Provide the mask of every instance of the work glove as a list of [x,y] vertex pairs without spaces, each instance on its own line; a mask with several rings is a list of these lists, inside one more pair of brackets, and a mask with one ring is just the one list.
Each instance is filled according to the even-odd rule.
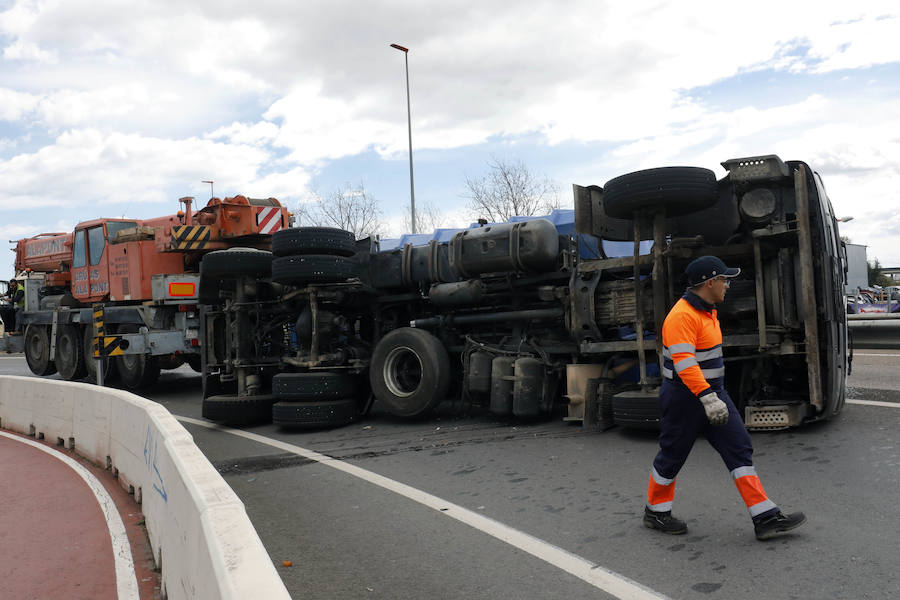
[[710,392],[699,398],[706,413],[707,418],[712,425],[717,426],[723,425],[728,422],[729,414],[728,407],[718,396],[715,392]]

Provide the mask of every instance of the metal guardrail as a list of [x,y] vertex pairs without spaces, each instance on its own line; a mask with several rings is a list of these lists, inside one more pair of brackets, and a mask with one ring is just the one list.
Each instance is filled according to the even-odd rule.
[[854,348],[889,349],[900,349],[900,313],[863,313],[865,314],[848,315],[848,323]]

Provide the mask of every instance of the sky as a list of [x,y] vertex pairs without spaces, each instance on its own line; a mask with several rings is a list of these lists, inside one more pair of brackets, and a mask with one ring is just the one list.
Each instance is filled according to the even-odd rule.
[[[146,218],[176,213],[180,196],[195,196],[202,207],[210,195],[210,179],[216,196],[277,197],[292,208],[339,188],[363,186],[378,202],[386,235],[402,234],[410,203],[405,58],[391,43],[408,47],[416,205],[440,212],[445,227],[469,224],[465,180],[485,174],[489,160],[522,161],[532,172],[557,182],[562,206],[572,204],[571,184],[600,185],[615,176],[640,169],[672,165],[702,166],[724,176],[722,160],[768,154],[806,162],[821,174],[838,217],[853,217],[840,231],[886,266],[900,266],[900,63],[900,6],[897,2],[757,1],[752,3],[633,1],[340,1],[0,0],[0,240],[12,240],[49,231],[71,231],[77,222],[100,217]],[[0,264],[0,278],[12,276],[12,254]]]

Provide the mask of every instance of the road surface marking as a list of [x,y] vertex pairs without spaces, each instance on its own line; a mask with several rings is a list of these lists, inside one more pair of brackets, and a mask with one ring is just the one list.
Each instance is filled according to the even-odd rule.
[[175,415],[179,421],[228,433],[251,440],[318,462],[403,496],[457,520],[563,570],[613,596],[623,600],[660,600],[668,598],[630,579],[556,546],[494,520],[415,488],[342,461],[304,448],[248,432],[218,425],[207,421]]
[[900,358],[900,354],[873,353],[869,353],[855,352],[852,356],[867,356],[890,357],[895,357]]
[[123,521],[110,495],[97,478],[83,466],[73,459],[43,444],[15,435],[0,431],[0,435],[15,441],[30,445],[62,461],[75,471],[87,484],[91,489],[104,515],[111,538],[116,576],[117,596],[118,600],[140,600],[133,559],[129,542]]
[[900,408],[900,403],[896,402],[872,401],[868,400],[852,399],[847,399],[846,403],[850,404],[854,404],[872,406],[886,407],[893,408]]

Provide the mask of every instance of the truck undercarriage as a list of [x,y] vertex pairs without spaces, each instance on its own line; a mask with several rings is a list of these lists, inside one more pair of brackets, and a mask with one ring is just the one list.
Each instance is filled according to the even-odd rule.
[[274,234],[272,252],[231,248],[206,254],[201,265],[201,367],[204,385],[204,416],[234,423],[272,419],[278,424],[294,427],[340,425],[360,417],[375,398],[389,413],[402,417],[423,416],[448,397],[487,408],[496,415],[531,418],[549,415],[563,402],[568,405],[566,418],[594,426],[610,423],[651,428],[658,422],[657,392],[662,352],[658,330],[667,311],[684,292],[681,274],[691,259],[710,253],[743,270],[719,311],[725,337],[726,385],[750,428],[781,428],[836,415],[843,405],[847,360],[847,330],[842,294],[846,262],[831,206],[820,179],[804,164],[768,156],[726,161],[727,176],[717,182],[711,170],[674,166],[627,174],[600,186],[575,186],[574,236],[542,218],[462,230],[449,242],[380,251],[373,240],[354,240],[350,233],[326,228],[294,228]]

